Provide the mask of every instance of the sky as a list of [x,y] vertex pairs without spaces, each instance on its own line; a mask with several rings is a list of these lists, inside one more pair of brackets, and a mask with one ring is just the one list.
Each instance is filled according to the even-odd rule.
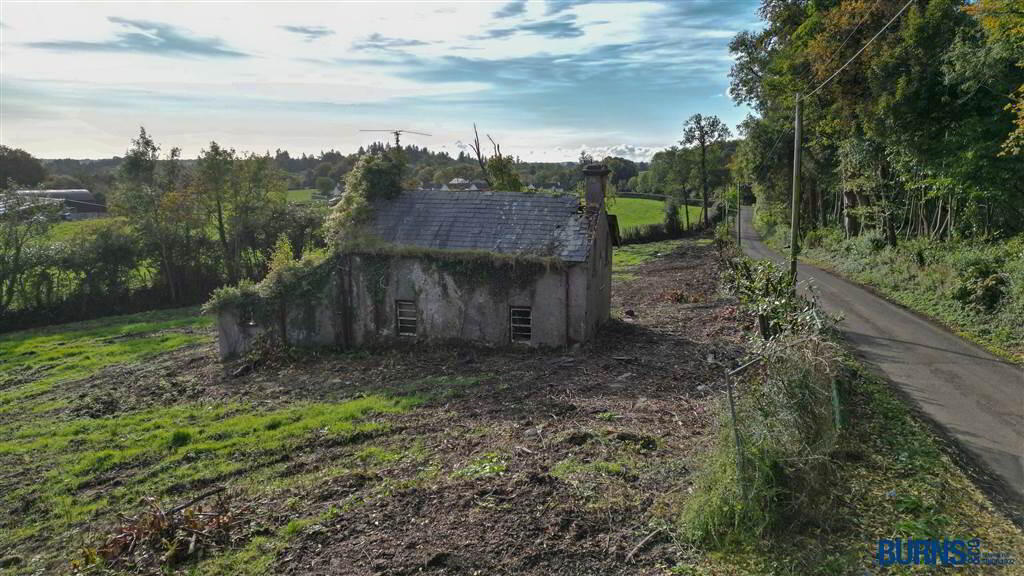
[[616,155],[640,161],[680,140],[682,122],[693,113],[716,114],[734,128],[749,112],[728,97],[729,41],[740,30],[757,27],[757,0],[704,0],[436,2],[18,2],[0,0],[0,144],[24,149],[41,158],[96,158],[123,155],[141,125],[166,149],[181,147],[184,157],[194,157],[213,140],[240,151],[264,152],[285,149],[295,155],[333,149],[347,152],[390,135],[361,130],[401,128],[431,135],[406,135],[403,142],[457,154],[471,140],[475,121],[485,142],[487,133],[501,144],[502,151],[528,161],[572,161],[584,150],[595,156]]

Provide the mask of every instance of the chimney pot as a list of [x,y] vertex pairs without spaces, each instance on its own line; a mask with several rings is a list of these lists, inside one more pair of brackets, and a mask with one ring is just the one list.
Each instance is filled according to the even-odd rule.
[[611,172],[607,167],[602,164],[590,164],[585,167],[583,171],[585,178],[585,203],[588,210],[598,212],[604,208],[604,204],[607,186],[607,177]]

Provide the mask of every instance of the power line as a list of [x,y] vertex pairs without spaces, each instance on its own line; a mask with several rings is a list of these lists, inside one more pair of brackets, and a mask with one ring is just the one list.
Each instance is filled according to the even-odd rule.
[[915,0],[909,0],[886,24],[845,63],[817,87],[803,98],[807,98],[815,94],[830,82],[843,70],[851,63],[901,15]]
[[780,133],[780,134],[773,145],[767,157],[770,158],[772,157],[777,147],[782,140],[787,134],[785,131]]

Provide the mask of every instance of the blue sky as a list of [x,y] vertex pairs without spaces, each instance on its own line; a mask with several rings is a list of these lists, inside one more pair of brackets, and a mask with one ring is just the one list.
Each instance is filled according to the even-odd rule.
[[582,150],[641,159],[678,141],[682,123],[691,113],[717,114],[734,127],[748,112],[728,99],[729,39],[738,31],[758,26],[755,0],[525,1],[498,2],[258,3],[201,2],[147,3],[24,3],[5,0],[0,6],[0,142],[45,157],[100,157],[121,154],[142,124],[167,148],[179,145],[186,156],[194,156],[212,140],[240,150],[314,153],[332,148],[348,151],[381,137],[358,130],[401,128],[430,133],[406,141],[455,153],[472,137],[472,122],[501,143],[503,150],[529,160],[571,160]]

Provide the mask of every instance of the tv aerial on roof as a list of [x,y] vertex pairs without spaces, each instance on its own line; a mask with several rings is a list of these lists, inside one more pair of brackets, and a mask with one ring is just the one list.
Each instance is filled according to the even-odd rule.
[[431,136],[431,134],[424,133],[401,129],[391,129],[389,130],[358,130],[361,132],[387,132],[393,134],[395,138],[395,144],[396,148],[400,146],[400,137],[403,133],[420,135],[427,136]]

